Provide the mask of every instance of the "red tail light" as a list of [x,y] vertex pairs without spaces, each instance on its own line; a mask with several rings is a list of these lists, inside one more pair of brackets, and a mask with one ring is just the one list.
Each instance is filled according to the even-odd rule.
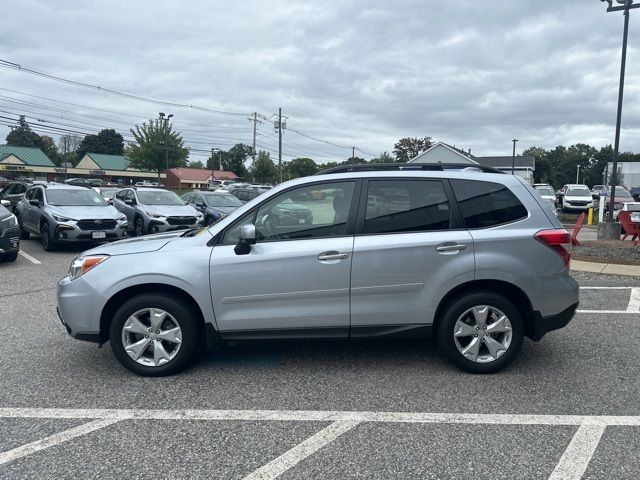
[[568,232],[563,229],[555,229],[553,230],[544,230],[537,232],[534,236],[534,238],[558,253],[561,257],[565,266],[569,266],[571,254],[570,250],[571,242],[571,238]]

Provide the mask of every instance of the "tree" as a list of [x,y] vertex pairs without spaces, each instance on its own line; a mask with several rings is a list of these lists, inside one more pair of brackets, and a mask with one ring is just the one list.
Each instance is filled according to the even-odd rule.
[[89,134],[84,137],[77,148],[77,160],[79,161],[88,153],[98,153],[116,155],[123,155],[124,149],[124,141],[122,135],[118,133],[113,129],[104,129],[96,134]]
[[47,157],[53,161],[56,165],[60,165],[60,160],[59,155],[58,148],[53,138],[49,136],[43,135],[45,136],[40,137],[41,141],[40,147]]
[[394,146],[393,152],[397,162],[407,162],[428,149],[433,145],[431,137],[425,137],[421,138],[415,137],[403,137]]
[[278,173],[277,169],[270,157],[270,155],[267,151],[260,150],[258,153],[257,158],[251,172],[254,179],[259,183],[274,182]]
[[386,151],[379,153],[378,157],[371,159],[369,163],[393,163],[394,161],[394,157]]
[[210,170],[226,170],[228,169],[224,166],[229,164],[229,159],[228,161],[229,153],[226,151],[220,150],[213,155],[208,158],[206,167]]
[[226,170],[231,171],[239,177],[243,178],[246,177],[247,171],[244,164],[249,156],[251,156],[253,150],[251,146],[240,143],[233,146],[228,152],[226,160],[226,164],[224,164],[224,157],[223,162]]
[[191,161],[188,166],[190,167],[188,168],[204,169],[205,167],[202,161]]
[[[161,172],[166,169],[165,155],[167,155],[169,168],[186,167],[189,151],[184,146],[183,140],[180,134],[174,131],[171,123],[161,119],[152,119],[130,130],[134,137],[136,142],[127,148],[126,155],[130,161],[130,166],[137,169],[157,172],[159,177]],[[168,142],[165,146],[165,137]]]
[[7,145],[27,147],[32,147],[41,148],[42,144],[41,137],[36,133],[32,131],[23,114],[18,119],[18,125],[11,127],[11,130],[6,138]]
[[318,172],[318,166],[313,160],[309,158],[304,157],[302,158],[296,158],[287,163],[287,168],[288,172],[292,178],[304,177],[313,175]]
[[365,164],[367,163],[365,159],[364,158],[356,157],[350,157],[344,162],[341,163],[344,165],[352,165]]

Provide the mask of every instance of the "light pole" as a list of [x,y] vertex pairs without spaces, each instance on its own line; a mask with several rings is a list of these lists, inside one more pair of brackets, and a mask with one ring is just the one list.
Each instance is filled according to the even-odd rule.
[[577,166],[576,180],[576,184],[579,184],[579,173],[581,165],[579,163]]
[[[609,178],[610,182],[609,216],[607,221],[613,223],[613,216],[615,201],[615,184],[619,182],[617,175],[617,165],[619,153],[619,146],[623,98],[628,34],[630,9],[640,8],[640,4],[634,4],[634,0],[616,0],[617,6],[613,6],[613,0],[600,0],[608,4],[607,12],[624,11],[624,24],[620,74],[616,123],[615,138],[613,154],[613,159],[612,174]],[[619,228],[616,234],[614,231],[615,238],[619,240]]]
[[515,156],[516,144],[518,141],[518,139],[514,139],[512,140],[513,144],[512,163],[512,167],[511,172],[513,176],[515,173]]
[[215,153],[221,152],[219,148],[212,148],[211,151],[211,174],[212,180],[211,185],[213,185],[213,180],[215,180],[214,171]]
[[[164,142],[160,143],[164,145],[165,155],[165,176],[169,175],[166,173],[169,169],[169,163],[168,152],[169,148],[168,143],[168,136],[169,128],[168,130],[169,119],[175,115],[170,114],[165,118],[165,112],[159,112],[159,117],[163,122],[164,138]],[[158,177],[158,183],[160,183],[160,171]]]

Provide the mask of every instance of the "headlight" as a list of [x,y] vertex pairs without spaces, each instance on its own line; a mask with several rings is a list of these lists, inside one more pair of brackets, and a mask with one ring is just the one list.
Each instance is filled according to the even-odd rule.
[[147,211],[145,211],[150,218],[154,218],[158,219],[160,218],[164,218],[164,215],[161,215],[157,214]]
[[71,280],[73,280],[81,276],[104,261],[110,256],[106,255],[93,255],[91,256],[80,256],[73,260],[69,269],[68,275]]
[[1,221],[0,222],[0,227],[5,228],[9,228],[18,226],[18,224],[17,219],[15,215],[12,215],[7,218]]
[[63,222],[76,221],[76,220],[66,217],[60,216],[61,215],[52,214],[52,216],[55,220],[59,222]]

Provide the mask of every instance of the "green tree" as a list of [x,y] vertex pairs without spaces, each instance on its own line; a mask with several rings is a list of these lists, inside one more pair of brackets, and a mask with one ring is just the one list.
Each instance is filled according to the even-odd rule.
[[204,169],[205,167],[202,161],[192,161],[188,164],[189,168],[191,168]]
[[433,145],[431,137],[403,137],[394,146],[393,152],[397,162],[407,162],[428,149]]
[[[165,155],[167,155],[169,168],[183,167],[187,166],[188,149],[184,147],[183,139],[179,133],[174,131],[172,123],[159,119],[151,119],[130,130],[135,139],[136,143],[129,146],[126,150],[126,155],[130,161],[130,166],[137,169],[157,172],[160,178],[160,172],[165,171],[166,165]],[[168,143],[165,147],[165,137]]]
[[367,163],[365,159],[364,158],[356,157],[350,157],[345,161],[341,163],[344,165],[352,165],[365,164]]
[[392,163],[395,161],[393,156],[386,151],[380,153],[377,157],[371,159],[369,163]]
[[32,147],[41,148],[42,144],[41,137],[36,133],[32,131],[23,114],[21,115],[16,126],[11,127],[11,130],[6,138],[7,145],[27,147]]
[[124,149],[124,141],[122,135],[118,133],[113,129],[104,129],[96,134],[90,134],[85,136],[76,150],[77,156],[77,160],[79,161],[88,153],[98,153],[116,155],[123,155]]
[[245,165],[245,163],[251,155],[253,150],[251,146],[240,143],[233,146],[228,152],[225,165],[223,156],[223,163],[226,171],[231,171],[239,177],[244,178],[247,176],[247,171]]
[[309,176],[313,175],[318,172],[318,167],[316,163],[310,158],[302,157],[304,158],[296,158],[287,163],[287,170],[290,175],[290,178],[296,178]]
[[255,181],[262,183],[270,182],[274,182],[278,174],[277,168],[271,159],[268,152],[261,150],[258,153],[257,158],[253,167],[251,173]]
[[58,148],[53,138],[49,136],[44,135],[39,139],[41,139],[41,143],[40,147],[47,157],[53,161],[56,165],[60,165],[60,158]]

